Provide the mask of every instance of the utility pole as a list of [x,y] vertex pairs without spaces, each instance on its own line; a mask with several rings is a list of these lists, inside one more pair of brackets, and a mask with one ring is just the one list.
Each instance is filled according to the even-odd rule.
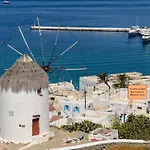
[[85,111],[86,109],[86,96],[87,92],[85,91],[84,90],[85,102]]

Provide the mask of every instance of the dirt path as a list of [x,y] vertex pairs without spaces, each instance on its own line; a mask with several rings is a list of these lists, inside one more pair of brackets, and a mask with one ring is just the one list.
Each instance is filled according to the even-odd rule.
[[[73,138],[78,138],[81,133],[82,132],[78,131],[70,133],[66,131],[61,130],[53,127],[52,127],[49,129],[53,132],[55,136],[51,139],[48,139],[50,140],[42,144],[36,145],[33,146],[27,149],[28,150],[44,150],[52,148],[57,148],[62,147],[71,146],[79,144],[82,144],[90,142],[88,139],[88,134],[86,134],[84,135],[84,139],[79,142],[73,143],[65,143],[65,145],[62,141],[62,139],[67,139],[68,137]],[[3,146],[7,148],[6,150],[17,150],[22,147],[26,145],[17,144],[19,145],[15,144],[12,144],[12,143],[10,144],[0,144],[0,146]],[[4,150],[6,149],[1,149]]]
[[73,138],[77,138],[81,133],[82,132],[78,131],[70,133],[66,131],[58,130],[60,129],[54,128],[52,126],[51,131],[54,132],[55,137],[54,137],[47,142],[42,144],[33,146],[28,149],[29,150],[44,150],[50,148],[56,148],[69,146],[73,145],[82,144],[90,142],[88,139],[88,134],[85,134],[84,139],[79,142],[73,143],[65,143],[65,145],[62,141],[62,139],[65,139],[69,137]]

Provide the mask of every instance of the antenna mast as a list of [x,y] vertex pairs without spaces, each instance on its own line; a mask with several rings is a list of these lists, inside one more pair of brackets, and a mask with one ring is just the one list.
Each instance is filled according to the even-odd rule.
[[138,17],[136,17],[136,23],[138,27]]
[[87,94],[86,96],[87,92],[85,91],[84,90],[85,102],[85,111],[86,109],[86,102],[87,100],[86,98]]

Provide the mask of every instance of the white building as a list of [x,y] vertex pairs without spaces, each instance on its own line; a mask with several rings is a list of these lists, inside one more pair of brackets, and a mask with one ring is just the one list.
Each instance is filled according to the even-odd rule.
[[18,59],[10,69],[3,74],[0,80],[0,133],[0,137],[8,141],[16,143],[21,142],[19,143],[24,143],[32,141],[35,138],[49,133],[49,112],[48,89],[48,77],[44,70],[35,62],[27,55],[23,55],[20,59]]
[[[97,76],[80,77],[80,92],[75,91],[74,89],[66,90],[63,88],[52,88],[55,93],[55,101],[58,101],[60,108],[61,114],[64,118],[55,123],[58,126],[63,123],[78,122],[82,122],[83,120],[87,120],[104,125],[109,127],[111,124],[112,119],[117,115],[121,118],[123,123],[127,118],[127,117],[130,113],[139,114],[149,115],[150,116],[146,111],[147,107],[148,107],[150,113],[150,102],[149,103],[149,107],[147,105],[147,101],[150,101],[150,89],[150,85],[149,76],[143,76],[139,73],[126,73],[129,74],[132,79],[132,84],[146,84],[147,86],[147,99],[145,100],[134,100],[134,102],[128,107],[129,102],[128,95],[128,89],[126,88],[118,89],[114,89],[112,85],[113,85],[113,79],[115,80],[118,74],[112,75],[108,78],[112,78],[110,82],[109,80],[109,85],[111,86],[111,90],[109,92],[109,89],[107,85],[103,83],[98,83],[98,79]],[[86,99],[86,110],[85,107],[85,97]],[[65,118],[70,118],[66,120]]]
[[[149,117],[150,113],[150,76],[142,76],[142,74],[137,72],[128,72],[130,73],[126,73],[130,78],[132,80],[130,80],[132,84],[143,84],[147,85],[147,99],[143,100],[134,100],[134,102],[128,107],[129,100],[128,97],[128,89],[126,88],[118,89],[114,89],[112,85],[113,85],[113,81],[114,81],[117,79],[117,75],[119,74],[112,74],[108,76],[109,82],[108,82],[111,87],[110,94],[108,91],[108,87],[103,83],[100,84],[99,85],[97,76],[94,76],[80,77],[80,91],[85,91],[90,94],[91,94],[91,96],[90,100],[93,100],[93,104],[95,108],[100,105],[105,106],[109,106],[109,107],[108,111],[113,114],[117,113],[116,114],[121,117],[122,115],[122,121],[124,122],[129,114],[131,113],[138,114],[143,114]],[[126,109],[127,107],[127,111]]]
[[[100,83],[98,77],[96,76],[88,76],[84,77],[80,77],[79,84],[80,85],[79,88],[81,92],[85,91],[90,94],[91,92],[91,94],[95,91],[99,90],[100,91],[109,91],[109,90],[108,86],[104,83],[102,83],[104,82]],[[109,80],[109,85],[112,86],[112,82],[110,81]]]
[[60,101],[61,109],[62,107],[61,112],[61,116],[66,117],[73,118],[71,117],[78,116],[84,116],[85,114],[85,105],[86,105],[86,109],[92,109],[92,103],[90,101],[86,101],[86,104],[85,101],[84,99],[75,100],[74,97],[70,96],[68,97],[67,97],[63,100]]
[[86,103],[86,110],[85,107],[85,101],[83,99],[78,101],[73,100],[73,97],[71,101],[71,99],[66,100],[66,101],[64,100],[60,102],[61,106],[61,114],[64,118],[68,118],[67,124],[74,122],[81,122],[85,120],[87,120],[91,121],[95,123],[106,125],[108,125],[109,119],[108,119],[110,114],[111,113],[107,112],[106,113],[107,107],[103,106],[105,107],[102,106],[98,108],[97,106],[96,110],[93,102],[88,100]]
[[85,77],[80,77],[79,84],[79,88],[81,92],[84,91],[90,92],[91,90],[91,92],[94,91],[95,88],[98,84],[98,77],[96,76],[89,76]]

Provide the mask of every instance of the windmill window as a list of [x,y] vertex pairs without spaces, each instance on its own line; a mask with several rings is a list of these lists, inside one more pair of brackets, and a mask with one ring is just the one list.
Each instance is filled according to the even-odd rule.
[[51,100],[55,100],[55,97],[51,97]]
[[142,110],[142,107],[138,107],[136,108]]
[[9,116],[14,116],[14,111],[9,111]]
[[37,94],[41,96],[43,96],[43,95],[40,87],[37,91]]

